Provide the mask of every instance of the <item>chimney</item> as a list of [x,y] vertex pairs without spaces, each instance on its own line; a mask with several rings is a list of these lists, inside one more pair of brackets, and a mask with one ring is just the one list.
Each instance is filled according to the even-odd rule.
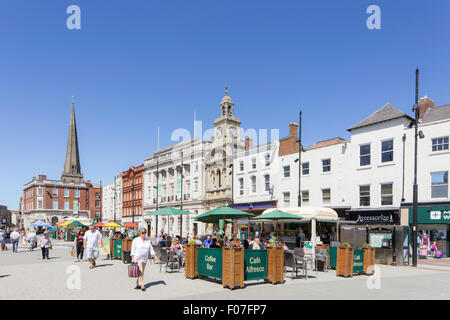
[[429,98],[426,96],[419,100],[419,118],[422,118],[428,109],[432,108],[435,106],[434,101]]
[[39,175],[38,180],[41,181],[45,181],[47,177],[45,176],[47,175]]
[[249,150],[250,146],[251,148],[253,144],[253,140],[251,138],[247,137],[246,136],[245,143],[245,150]]
[[292,137],[298,137],[298,124],[294,122],[290,122],[289,125],[289,136]]

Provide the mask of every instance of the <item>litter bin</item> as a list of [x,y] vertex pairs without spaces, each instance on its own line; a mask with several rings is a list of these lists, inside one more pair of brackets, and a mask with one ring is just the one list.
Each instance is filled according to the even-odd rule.
[[113,257],[118,259],[122,259],[122,240],[114,240],[114,246],[113,253]]
[[131,250],[123,250],[123,252],[122,259],[123,263],[127,264],[131,263]]

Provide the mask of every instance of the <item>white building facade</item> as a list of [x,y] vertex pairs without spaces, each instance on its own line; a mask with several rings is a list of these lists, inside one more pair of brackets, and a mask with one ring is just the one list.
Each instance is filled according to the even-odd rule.
[[102,188],[103,205],[102,210],[102,220],[105,224],[111,221],[115,221],[121,224],[122,216],[122,177],[120,172],[118,175],[114,177],[114,181],[110,184],[107,185]]

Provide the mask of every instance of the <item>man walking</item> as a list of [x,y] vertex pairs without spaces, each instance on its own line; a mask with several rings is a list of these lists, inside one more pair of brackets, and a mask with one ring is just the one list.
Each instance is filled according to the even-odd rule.
[[84,240],[84,247],[86,250],[88,260],[90,264],[89,269],[93,269],[96,265],[95,261],[98,257],[99,251],[99,247],[103,246],[102,245],[102,239],[101,235],[99,231],[95,229],[95,227],[93,224],[89,226],[89,230],[85,233]]
[[13,232],[10,234],[10,238],[13,246],[13,252],[17,253],[18,245],[20,237],[20,233],[19,233],[17,228],[15,228]]

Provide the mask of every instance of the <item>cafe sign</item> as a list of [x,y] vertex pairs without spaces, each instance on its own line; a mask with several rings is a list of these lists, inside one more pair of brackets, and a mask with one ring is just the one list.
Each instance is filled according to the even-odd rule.
[[268,255],[268,250],[254,250],[248,249],[244,251],[244,280],[250,280],[267,279],[268,277],[267,269]]
[[354,249],[353,266],[353,273],[360,273],[364,272],[364,250],[358,249]]
[[218,279],[222,279],[222,248],[198,248],[197,265],[197,271],[199,275]]

